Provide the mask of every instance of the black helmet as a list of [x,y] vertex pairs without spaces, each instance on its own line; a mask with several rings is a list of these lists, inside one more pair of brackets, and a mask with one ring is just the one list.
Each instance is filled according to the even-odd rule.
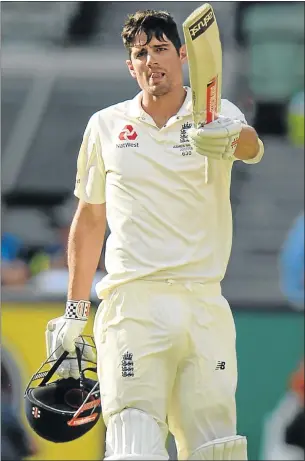
[[[68,357],[69,360],[77,360],[80,372],[80,379],[71,378],[54,380],[56,381],[49,382],[62,362],[67,358],[69,352],[65,352],[57,359],[52,358],[54,353],[46,360],[32,377],[25,391],[25,410],[27,419],[31,427],[38,435],[47,440],[57,443],[69,442],[80,437],[89,431],[98,421],[101,411],[100,394],[98,381],[85,377],[85,372],[92,372],[96,374],[96,362],[93,367],[82,368],[82,364],[84,364],[83,351],[85,344],[95,349],[94,339],[90,336],[81,336],[76,344],[76,356],[73,358]],[[37,385],[35,381],[41,381]]]

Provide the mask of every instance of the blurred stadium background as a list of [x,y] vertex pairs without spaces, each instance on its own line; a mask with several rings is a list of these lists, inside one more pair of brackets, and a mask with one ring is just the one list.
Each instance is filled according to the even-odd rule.
[[[95,111],[133,96],[138,90],[136,83],[130,78],[125,65],[126,56],[120,38],[121,27],[127,14],[139,9],[165,9],[171,12],[179,25],[200,2],[185,1],[177,2],[88,2],[16,2],[1,2],[2,63],[1,68],[2,231],[1,246],[2,324],[2,344],[19,370],[12,380],[22,380],[15,393],[23,419],[21,393],[26,382],[45,357],[44,331],[47,320],[62,314],[67,284],[67,273],[65,251],[69,226],[75,207],[73,192],[78,150],[87,121]],[[223,95],[238,105],[265,142],[265,159],[258,165],[250,167],[239,162],[234,165],[232,180],[232,197],[234,228],[233,251],[223,289],[234,311],[238,335],[237,341],[240,375],[238,394],[239,431],[247,435],[249,440],[249,459],[303,459],[300,447],[285,444],[284,430],[302,405],[297,396],[296,386],[290,386],[291,378],[302,360],[304,341],[304,271],[295,283],[301,285],[297,298],[281,279],[280,256],[289,231],[304,208],[304,2],[227,2],[212,2],[221,32],[223,47]],[[59,447],[35,438],[36,454],[31,458],[43,460],[57,459],[76,460],[101,459],[103,447],[102,425],[82,439]],[[105,272],[102,255],[97,279]],[[304,260],[304,242],[298,248]],[[92,301],[98,303],[93,286]],[[187,67],[184,79],[188,84]]]

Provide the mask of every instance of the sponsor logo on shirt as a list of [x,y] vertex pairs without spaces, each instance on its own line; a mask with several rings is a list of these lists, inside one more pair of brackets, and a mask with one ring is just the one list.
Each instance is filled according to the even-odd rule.
[[119,139],[122,141],[128,141],[126,140],[134,141],[137,139],[138,135],[136,131],[134,129],[132,125],[126,125],[123,129],[119,135]]
[[137,139],[138,135],[133,126],[131,125],[126,125],[120,133],[118,137],[120,141],[127,141],[127,142],[121,143],[117,143],[116,146],[118,148],[139,147],[139,144],[134,142],[128,142],[129,141],[134,141]]
[[139,143],[136,143],[127,142],[119,144],[117,142],[116,146],[117,148],[121,148],[134,147],[139,147]]

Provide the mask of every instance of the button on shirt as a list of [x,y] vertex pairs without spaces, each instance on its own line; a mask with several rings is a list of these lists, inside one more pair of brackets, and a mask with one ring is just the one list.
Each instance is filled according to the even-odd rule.
[[[192,150],[188,140],[188,130],[192,125],[191,89],[186,87],[187,94],[184,102],[177,114],[169,119],[165,126],[159,129],[149,115],[141,108],[141,92],[133,99],[111,106],[96,113],[92,116],[86,128],[78,159],[75,195],[81,200],[94,204],[106,203],[107,219],[111,234],[107,240],[105,262],[107,274],[96,286],[98,297],[103,298],[109,290],[118,285],[140,278],[152,280],[171,280],[207,283],[221,281],[224,277],[230,255],[232,240],[232,220],[230,198],[230,189],[232,161],[207,159]],[[246,122],[244,116],[236,106],[227,100],[222,100],[221,115]],[[255,158],[247,163],[256,163],[259,159]]]

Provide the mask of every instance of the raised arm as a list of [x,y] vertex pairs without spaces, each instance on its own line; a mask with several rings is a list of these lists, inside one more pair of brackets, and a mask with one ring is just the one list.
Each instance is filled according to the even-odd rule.
[[264,147],[263,143],[259,138],[254,127],[248,126],[243,113],[230,101],[222,101],[225,116],[219,115],[218,119],[198,129],[193,128],[188,131],[190,143],[193,149],[198,153],[207,157],[218,160],[241,160],[247,163],[258,163],[262,158],[264,154]]

